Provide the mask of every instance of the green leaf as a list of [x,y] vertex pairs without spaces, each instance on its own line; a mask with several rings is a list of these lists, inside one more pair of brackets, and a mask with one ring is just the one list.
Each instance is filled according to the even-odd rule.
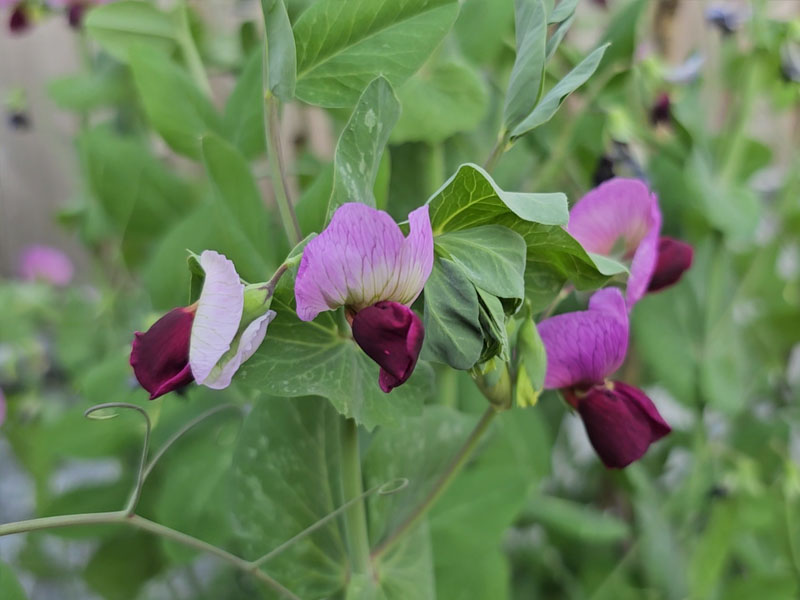
[[159,540],[153,536],[145,533],[124,531],[99,546],[86,566],[84,576],[90,587],[108,600],[134,600],[140,590],[147,580],[157,574],[165,566],[158,548]]
[[267,338],[253,357],[246,362],[240,370],[237,379],[247,386],[278,396],[320,395],[328,398],[339,412],[354,419],[368,429],[394,423],[401,419],[418,413],[431,388],[431,370],[423,363],[419,363],[410,379],[387,396],[378,386],[379,367],[351,339],[348,326],[346,333],[340,332],[338,324],[344,319],[339,312],[324,312],[312,322],[302,322],[296,317],[291,279],[285,275],[276,293],[271,307],[279,314],[270,325]]
[[523,237],[527,247],[525,274],[526,297],[535,312],[544,308],[557,294],[567,280],[571,280],[578,289],[595,289],[608,281],[608,276],[603,274],[579,243],[557,224],[565,224],[568,216],[564,194],[527,194],[502,191],[485,172],[475,165],[464,164],[429,201],[432,226],[435,235],[472,228],[487,224],[501,225],[511,229]]
[[456,369],[466,370],[472,367],[479,360],[483,345],[483,337],[479,321],[479,309],[477,293],[473,285],[459,266],[447,259],[437,258],[425,287],[424,296],[425,307],[424,316],[425,337],[422,356],[429,360],[433,360],[447,364]]
[[89,73],[81,73],[58,78],[50,81],[47,87],[48,94],[60,108],[77,111],[87,111],[100,107],[120,103],[126,100],[131,93],[129,84],[124,69],[116,65],[107,65]]
[[238,78],[235,86],[225,105],[223,120],[223,127],[228,137],[246,157],[252,158],[263,153],[265,149],[265,142],[262,83],[262,53],[259,49],[250,56]]
[[502,302],[495,296],[476,287],[479,301],[479,321],[483,332],[484,344],[480,359],[481,364],[497,356],[504,362],[510,361],[508,334],[506,328],[506,315]]
[[529,499],[520,519],[523,524],[540,524],[548,529],[571,538],[581,543],[600,544],[612,544],[621,542],[631,536],[631,528],[626,522],[612,515],[602,512],[587,505],[569,500],[550,496],[538,494]]
[[27,596],[18,581],[11,567],[0,561],[0,596],[5,600],[27,600]]
[[130,49],[134,46],[144,44],[158,51],[163,58],[177,46],[178,28],[176,21],[170,16],[159,10],[153,3],[136,0],[124,0],[95,7],[88,12],[84,23],[87,33],[115,58],[123,62],[127,62]]
[[250,242],[251,247],[267,265],[275,265],[279,260],[276,253],[277,248],[271,247],[268,232],[274,228],[246,160],[238,150],[228,142],[213,134],[207,134],[202,139],[201,145],[204,163],[213,188],[218,199],[231,214],[240,229]]
[[554,9],[550,14],[547,20],[547,24],[554,24],[563,22],[570,18],[574,13],[579,0],[560,0]]
[[476,165],[468,163],[460,166],[458,170],[434,195],[429,202],[432,227],[435,235],[494,223],[497,216],[513,213],[518,218],[547,225],[566,225],[568,221],[567,197],[561,193],[531,193],[509,192],[502,190],[484,170]]
[[266,38],[265,52],[267,63],[264,72],[263,90],[267,90],[280,100],[287,102],[293,99],[295,91],[297,71],[297,62],[295,44],[291,25],[283,0],[261,0],[262,11],[264,19]]
[[550,120],[556,112],[565,98],[588,80],[598,67],[608,46],[606,44],[596,49],[577,65],[551,89],[543,97],[530,114],[511,131],[511,139],[517,138]]
[[506,129],[511,130],[529,114],[538,101],[542,88],[544,77],[546,38],[547,38],[547,21],[543,0],[515,0],[516,52],[516,58],[512,69],[505,101],[503,120]]
[[547,41],[546,50],[546,60],[549,60],[553,55],[569,29],[575,17],[575,10],[579,0],[562,0],[551,13],[548,19],[548,25],[558,24]]
[[484,117],[488,104],[488,95],[483,80],[473,68],[455,61],[434,62],[430,68],[424,68],[397,90],[403,111],[391,137],[393,144],[409,141],[425,141],[431,143],[439,143],[456,133],[475,129]]
[[297,97],[308,103],[331,107],[352,105],[369,82],[379,75],[383,76],[394,86],[399,86],[425,62],[450,28],[457,15],[458,5],[455,0],[374,0],[367,2],[342,2],[338,0],[320,0],[303,12],[294,25],[294,36],[297,49]]
[[524,295],[524,279],[526,255],[526,241],[517,233],[505,227],[494,225],[484,225],[478,227],[439,235],[435,239],[435,244],[438,251],[459,266],[472,283],[497,297],[522,299]]
[[400,105],[389,82],[381,76],[371,82],[359,99],[349,120],[339,138],[335,151],[333,185],[328,207],[328,218],[341,205],[347,202],[359,202],[375,207],[374,186],[384,149],[390,133],[400,115]]
[[512,2],[492,0],[467,0],[461,4],[458,17],[454,26],[454,33],[460,48],[465,57],[475,64],[491,64],[505,48],[505,38],[510,34],[514,18],[514,8]]
[[215,109],[207,97],[199,90],[186,72],[161,53],[144,46],[138,46],[130,50],[130,62],[135,84],[149,121],[172,149],[179,153],[192,158],[199,158],[201,137],[211,131],[222,132],[221,120]]
[[611,276],[624,273],[625,274],[629,274],[628,268],[623,264],[606,256],[590,252],[588,254],[600,273],[604,275]]
[[[341,418],[325,399],[317,397],[278,398],[261,395],[246,420],[234,456],[230,489],[238,536],[248,558],[255,560],[327,515],[344,503],[340,474],[341,454],[340,434]],[[333,597],[344,587],[348,570],[346,542],[336,519],[291,546],[266,564],[269,573],[302,598]]]

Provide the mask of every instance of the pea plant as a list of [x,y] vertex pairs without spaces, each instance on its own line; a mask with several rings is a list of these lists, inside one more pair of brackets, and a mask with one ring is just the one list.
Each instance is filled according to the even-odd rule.
[[[616,487],[634,485],[643,498],[655,495],[640,459],[661,474],[672,425],[658,398],[641,383],[641,359],[628,360],[633,323],[641,322],[647,375],[686,403],[715,394],[736,357],[699,374],[697,384],[674,378],[692,337],[682,318],[708,310],[723,292],[723,239],[744,245],[758,202],[742,181],[752,155],[745,129],[761,80],[761,62],[752,62],[728,144],[708,144],[678,102],[697,74],[668,75],[654,62],[634,65],[636,29],[647,2],[625,2],[608,28],[577,47],[564,42],[580,10],[578,0],[370,0],[261,0],[252,19],[223,34],[197,3],[103,2],[39,3],[22,0],[10,10],[15,31],[31,27],[47,12],[64,12],[83,50],[83,72],[51,82],[49,92],[56,104],[77,114],[76,156],[83,184],[61,219],[83,240],[104,282],[99,296],[79,291],[54,299],[64,268],[46,249],[27,258],[32,319],[50,324],[61,369],[87,402],[71,403],[41,431],[30,424],[48,413],[36,399],[9,403],[6,431],[21,461],[33,471],[40,517],[0,524],[0,536],[43,531],[101,540],[84,577],[94,592],[111,599],[157,598],[158,581],[169,587],[165,564],[183,568],[208,555],[215,566],[191,576],[191,598],[510,598],[510,551],[520,518],[554,519],[554,509],[537,489],[562,441],[555,437],[561,418],[583,424],[576,441],[595,453],[587,464]],[[68,456],[119,456],[122,476],[69,503],[46,484],[62,443]],[[322,109],[335,136],[328,161],[312,151],[306,135],[286,135],[291,114],[310,119]],[[682,168],[689,172],[700,204],[682,218],[671,187]],[[699,263],[713,290],[711,298],[673,301]],[[771,30],[758,43],[764,65],[776,54],[770,48],[798,32]],[[587,529],[617,540],[625,522],[598,517]],[[9,567],[0,571],[2,598],[24,598]],[[714,190],[732,190],[733,209],[718,208]],[[83,337],[77,326],[94,314],[100,330]],[[69,306],[61,318],[45,308],[58,300]],[[654,157],[642,166],[638,144]],[[658,352],[674,354],[664,370]],[[656,90],[672,77],[673,92]],[[755,15],[756,26],[778,27]]]

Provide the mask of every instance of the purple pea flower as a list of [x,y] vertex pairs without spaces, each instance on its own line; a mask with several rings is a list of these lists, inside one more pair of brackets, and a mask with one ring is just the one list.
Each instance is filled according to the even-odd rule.
[[298,271],[295,286],[297,313],[301,320],[311,321],[321,312],[344,306],[352,328],[354,340],[380,367],[379,385],[386,394],[407,380],[413,372],[422,346],[424,331],[421,320],[409,307],[420,294],[433,266],[433,238],[427,205],[409,213],[409,236],[404,237],[399,227],[387,213],[359,203],[345,203],[337,209],[326,229],[306,246]]
[[692,250],[689,245],[671,238],[659,237],[662,219],[657,198],[642,181],[634,179],[615,178],[605,182],[589,192],[572,207],[567,231],[580,242],[587,251],[611,257],[630,263],[630,273],[627,284],[626,298],[629,309],[647,292],[660,290],[678,281],[692,261]]
[[70,259],[59,249],[39,244],[26,247],[21,254],[18,263],[18,273],[20,278],[26,281],[44,281],[56,286],[66,286],[71,282],[74,272],[74,268]]
[[151,400],[187,385],[193,381],[214,389],[226,388],[241,364],[250,358],[263,341],[269,324],[277,314],[270,309],[246,324],[242,323],[244,308],[245,285],[241,282],[232,262],[217,252],[206,250],[200,256],[199,262],[206,275],[199,300],[191,306],[175,308],[164,315],[144,333],[136,332],[132,346],[130,362],[137,380],[150,394]]
[[546,389],[561,389],[566,400],[580,415],[592,445],[607,468],[622,468],[643,456],[650,444],[667,435],[672,430],[658,412],[652,401],[640,390],[623,382],[606,380],[621,366],[627,352],[629,323],[626,303],[618,288],[607,288],[597,292],[591,297],[588,310],[562,314],[543,321],[537,326],[547,353]]

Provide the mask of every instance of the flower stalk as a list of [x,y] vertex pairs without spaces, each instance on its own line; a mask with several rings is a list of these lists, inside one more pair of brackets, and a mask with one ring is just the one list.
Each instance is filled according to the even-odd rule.
[[342,481],[345,498],[347,502],[357,498],[362,498],[350,506],[345,513],[345,525],[350,553],[352,572],[360,574],[369,573],[371,568],[369,540],[368,535],[361,468],[357,425],[353,419],[348,419],[343,423],[342,440]]

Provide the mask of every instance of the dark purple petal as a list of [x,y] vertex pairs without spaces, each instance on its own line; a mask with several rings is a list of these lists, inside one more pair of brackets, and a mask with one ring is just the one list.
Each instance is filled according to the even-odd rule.
[[566,313],[543,320],[537,327],[545,347],[547,356],[547,368],[544,388],[552,389],[576,386],[590,386],[601,382],[619,368],[626,355],[628,340],[628,316],[626,304],[618,288],[606,288],[595,293],[590,300],[589,310]]
[[182,307],[171,310],[160,319],[145,333],[136,332],[131,351],[130,363],[139,382],[150,394],[151,400],[195,381],[189,363],[189,344],[195,313],[194,307]]
[[23,2],[22,2],[13,8],[9,18],[8,27],[11,32],[17,34],[21,33],[28,29],[30,25],[30,20],[28,15],[27,8]]
[[74,29],[81,29],[84,15],[87,8],[87,4],[83,2],[78,1],[69,5],[67,9],[67,19],[70,26]]
[[621,382],[614,382],[608,386],[604,385],[593,386],[585,395],[575,395],[577,409],[582,419],[592,445],[607,468],[623,468],[644,455],[650,445],[670,433],[671,429],[663,419],[650,399],[640,390]]
[[659,239],[658,256],[655,269],[648,286],[648,292],[656,292],[677,283],[685,272],[690,268],[693,260],[693,250],[690,244],[665,236]]
[[380,365],[379,385],[383,391],[387,393],[407,380],[414,370],[424,340],[424,329],[421,321],[414,311],[402,304],[388,301],[381,301],[358,312],[353,319],[352,328],[354,339],[367,355]]

